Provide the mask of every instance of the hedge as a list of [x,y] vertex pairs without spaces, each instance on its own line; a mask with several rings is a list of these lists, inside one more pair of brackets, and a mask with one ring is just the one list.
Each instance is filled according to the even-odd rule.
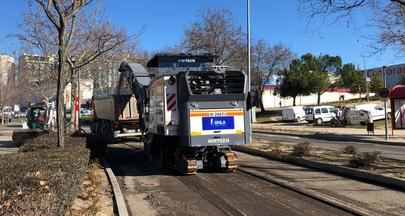
[[52,134],[39,136],[24,143],[20,148],[20,153],[0,155],[0,215],[64,215],[67,210],[76,196],[77,189],[86,170],[89,159],[90,153],[88,149],[84,148],[85,144],[83,138],[67,138],[68,145],[64,149],[51,147],[56,146],[56,139]]
[[[38,150],[40,149],[55,148],[57,147],[57,141],[56,143],[57,135],[55,132],[51,132],[48,134],[43,134],[32,139],[29,139],[24,142],[23,143],[19,148],[19,152],[26,152]],[[66,136],[65,139],[65,147],[80,147],[85,148],[86,146],[86,138],[82,137],[76,137]]]
[[45,134],[47,134],[47,132],[41,129],[15,129],[13,132],[12,139],[14,143],[16,146],[20,146],[24,144],[27,140],[31,140],[37,138],[35,137],[41,136]]

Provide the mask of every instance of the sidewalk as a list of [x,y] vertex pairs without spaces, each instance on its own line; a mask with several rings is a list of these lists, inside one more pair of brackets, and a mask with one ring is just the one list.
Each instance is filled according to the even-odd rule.
[[280,134],[289,135],[304,136],[309,138],[312,137],[321,137],[329,140],[338,141],[365,142],[380,144],[394,145],[405,146],[405,130],[398,130],[394,131],[394,136],[391,136],[391,130],[388,131],[389,139],[385,141],[385,134],[384,130],[380,129],[376,129],[374,135],[367,135],[367,131],[365,129],[351,128],[343,128],[321,127],[313,127],[303,124],[287,124],[274,123],[270,124],[253,124],[251,129],[255,132],[262,132]]
[[13,144],[12,138],[13,130],[19,125],[11,124],[9,125],[0,125],[0,154],[13,153],[18,152],[18,147]]

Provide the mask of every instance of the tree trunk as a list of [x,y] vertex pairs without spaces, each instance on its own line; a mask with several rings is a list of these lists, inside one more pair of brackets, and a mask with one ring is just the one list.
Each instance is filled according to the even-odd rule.
[[266,111],[264,107],[262,95],[261,93],[259,96],[259,103],[261,111],[261,112],[265,112]]
[[59,30],[58,35],[59,39],[58,60],[58,70],[57,91],[56,104],[57,118],[57,134],[58,138],[57,143],[58,147],[63,148],[64,148],[64,125],[63,110],[64,100],[63,96],[64,90],[64,76],[65,52],[65,42],[64,37],[65,31],[65,27],[63,22],[61,22],[61,27]]
[[293,99],[293,106],[296,106],[296,96],[294,96]]
[[319,91],[317,94],[317,105],[320,105],[321,99],[321,94]]

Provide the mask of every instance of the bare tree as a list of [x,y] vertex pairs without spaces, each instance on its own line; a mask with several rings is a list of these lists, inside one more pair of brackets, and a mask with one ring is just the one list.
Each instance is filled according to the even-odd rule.
[[[78,77],[77,71],[81,69],[81,75],[85,77],[90,77],[91,72],[87,66],[92,62],[105,53],[109,52],[113,52],[125,46],[127,43],[139,35],[128,36],[124,30],[115,28],[107,21],[99,18],[102,16],[97,8],[82,10],[87,7],[93,0],[62,1],[64,0],[34,0],[39,4],[40,14],[35,8],[28,11],[26,18],[21,26],[22,33],[16,35],[25,45],[30,46],[39,51],[44,55],[49,55],[58,52],[58,60],[57,81],[58,85],[57,108],[58,115],[60,118],[63,104],[61,95],[68,81],[72,84],[72,96],[76,97],[78,93],[77,83]],[[59,130],[63,131],[63,121],[61,117],[58,121]],[[58,134],[58,144],[64,138]],[[73,113],[72,121],[77,113]]]
[[194,23],[185,30],[185,37],[182,43],[182,47],[188,52],[209,53],[218,56],[218,57],[215,63],[220,65],[225,64],[230,64],[234,61],[240,59],[240,54],[244,52],[243,33],[241,27],[236,25],[234,20],[230,11],[225,9],[213,9],[211,8],[201,13],[201,20]]
[[291,50],[283,45],[282,44],[278,44],[271,46],[263,40],[259,40],[253,47],[252,52],[252,76],[253,83],[255,83],[258,94],[260,105],[261,111],[265,111],[263,104],[262,96],[266,86],[279,71],[288,67],[292,60],[294,56]]
[[319,16],[324,18],[332,16],[335,21],[341,19],[350,19],[354,13],[360,10],[366,10],[372,14],[369,21],[379,28],[379,32],[376,38],[376,40],[381,46],[370,45],[377,51],[381,51],[389,47],[393,47],[397,49],[399,54],[405,51],[405,0],[333,0],[335,1],[327,0],[300,0],[300,11],[312,19]]
[[64,147],[64,134],[63,105],[64,101],[63,98],[63,94],[64,88],[66,84],[65,71],[65,65],[67,58],[67,54],[71,41],[73,33],[75,30],[76,19],[76,15],[84,8],[88,6],[92,1],[90,0],[77,0],[72,1],[56,0],[35,0],[40,6],[43,10],[49,20],[53,25],[57,32],[58,59],[57,80],[56,111],[57,109],[57,132],[58,136],[57,143],[59,147]]

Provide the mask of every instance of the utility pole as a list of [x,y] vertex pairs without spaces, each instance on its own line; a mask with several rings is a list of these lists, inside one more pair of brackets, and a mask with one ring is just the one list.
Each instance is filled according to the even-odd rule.
[[363,71],[365,72],[366,84],[366,89],[367,93],[366,98],[367,98],[367,102],[369,102],[369,83],[371,80],[368,76],[366,70],[366,65],[365,56],[363,53]]
[[247,61],[248,79],[248,92],[252,91],[251,90],[251,52],[250,35],[250,0],[247,0],[247,56]]
[[[385,119],[384,117],[385,121],[385,140],[388,140],[388,127],[387,110],[387,100],[385,97],[384,102],[384,109]],[[386,66],[383,66],[382,71],[384,86],[384,88],[388,87],[386,85],[386,74],[385,70]]]
[[[247,70],[248,74],[247,78],[248,92],[250,96],[251,94],[251,57],[250,30],[250,0],[247,0],[247,43]],[[253,106],[250,111],[249,113],[248,111],[248,118],[251,123],[253,119],[253,115],[255,115],[255,114]],[[252,142],[252,133],[251,128],[250,126],[248,130],[249,136],[249,142]]]
[[78,68],[78,112],[77,117],[78,115],[77,127],[79,133],[80,131],[80,118],[81,114],[80,99],[81,99],[80,96],[80,68]]

